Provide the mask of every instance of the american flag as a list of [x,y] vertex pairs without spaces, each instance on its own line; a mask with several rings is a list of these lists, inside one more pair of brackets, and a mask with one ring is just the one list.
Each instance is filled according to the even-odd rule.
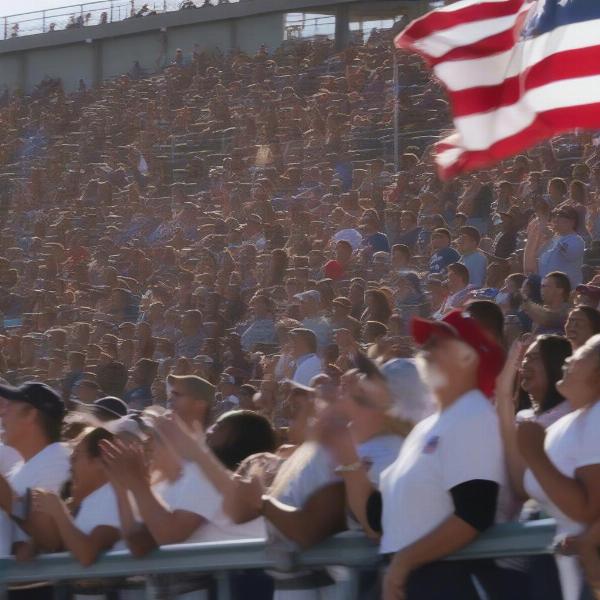
[[600,128],[600,0],[462,0],[431,12],[411,24],[395,38],[396,47],[414,50],[424,57],[447,90],[454,116],[455,132],[437,144],[436,158],[441,176],[446,179],[463,172],[492,165],[556,134],[578,128]]

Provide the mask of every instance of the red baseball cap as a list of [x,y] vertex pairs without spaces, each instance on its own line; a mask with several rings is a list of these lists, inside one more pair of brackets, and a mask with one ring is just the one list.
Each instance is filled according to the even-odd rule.
[[342,265],[336,260],[330,260],[324,267],[324,273],[326,277],[335,280],[342,278],[344,273],[344,269]]
[[454,310],[446,315],[441,321],[428,320],[414,317],[411,322],[411,334],[417,344],[422,345],[434,335],[442,337],[448,337],[461,340],[470,346],[476,351],[480,358],[479,371],[479,388],[487,397],[492,397],[494,392],[497,378],[503,367],[505,359],[504,350],[483,329],[475,319],[459,310]]

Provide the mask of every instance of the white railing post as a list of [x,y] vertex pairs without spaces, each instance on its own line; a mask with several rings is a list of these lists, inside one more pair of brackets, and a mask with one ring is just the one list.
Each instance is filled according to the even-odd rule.
[[46,31],[46,12],[44,9],[42,12],[42,32],[45,33]]

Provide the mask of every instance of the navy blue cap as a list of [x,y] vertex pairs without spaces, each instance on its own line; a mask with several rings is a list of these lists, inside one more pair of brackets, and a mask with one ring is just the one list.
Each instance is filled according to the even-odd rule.
[[0,397],[10,401],[16,401],[26,403],[51,417],[58,419],[62,419],[66,411],[64,403],[61,397],[56,391],[46,384],[39,382],[27,382],[18,387],[6,386],[0,385]]

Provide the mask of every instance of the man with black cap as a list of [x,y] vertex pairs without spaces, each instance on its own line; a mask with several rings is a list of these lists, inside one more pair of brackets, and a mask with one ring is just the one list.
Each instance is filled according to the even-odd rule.
[[[35,525],[27,516],[27,497],[30,489],[39,488],[58,493],[69,479],[70,473],[70,461],[68,448],[60,443],[61,432],[65,410],[63,401],[58,393],[44,383],[28,382],[17,388],[6,386],[0,386],[0,415],[4,432],[4,442],[21,453],[24,462],[9,473],[6,478],[0,476],[0,554],[10,554],[12,543],[26,539],[21,531],[9,520],[9,516],[27,532],[35,538]],[[52,543],[48,540],[35,540],[42,549],[51,550]]]

